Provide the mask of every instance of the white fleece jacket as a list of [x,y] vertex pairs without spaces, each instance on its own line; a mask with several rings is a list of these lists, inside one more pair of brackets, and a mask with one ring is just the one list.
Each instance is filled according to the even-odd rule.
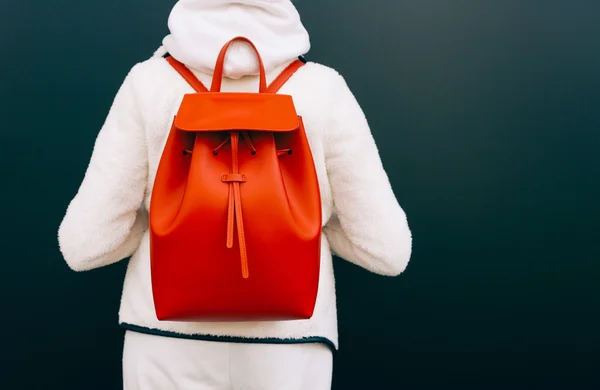
[[[290,342],[317,340],[338,348],[336,304],[332,253],[372,272],[393,276],[401,274],[410,259],[412,239],[405,213],[394,195],[364,114],[342,76],[331,68],[310,62],[300,69],[278,93],[292,95],[298,112],[303,118],[316,166],[322,199],[323,230],[320,284],[314,316],[308,320],[269,322],[247,322],[215,323],[158,321],[155,315],[151,288],[148,221],[147,214],[155,174],[170,127],[184,94],[194,91],[161,56],[160,49],[152,58],[135,65],[125,79],[116,96],[105,123],[98,134],[88,168],[78,191],[69,205],[58,232],[59,245],[67,263],[73,270],[84,271],[108,265],[131,256],[125,279],[119,316],[120,324],[126,328],[180,337],[255,341]],[[237,79],[224,79],[222,91],[257,91],[258,79],[254,75]],[[273,80],[288,63],[284,63],[268,72],[268,81]],[[211,74],[195,73],[205,85],[210,85]]]

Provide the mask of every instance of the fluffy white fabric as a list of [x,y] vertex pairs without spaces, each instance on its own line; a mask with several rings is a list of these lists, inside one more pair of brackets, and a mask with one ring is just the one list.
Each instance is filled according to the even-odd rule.
[[[314,316],[310,320],[271,322],[229,323],[161,322],[156,319],[152,300],[147,213],[155,174],[171,123],[184,94],[193,92],[192,88],[157,54],[152,58],[134,66],[118,92],[106,121],[97,138],[89,166],[78,191],[68,207],[58,233],[60,248],[69,266],[74,270],[83,271],[107,265],[131,256],[125,280],[120,313],[120,322],[148,328],[193,335],[231,336],[246,338],[284,338],[325,337],[337,347],[336,297],[331,250],[343,258],[373,272],[384,275],[397,275],[405,269],[411,255],[412,239],[406,217],[393,192],[363,111],[343,78],[333,69],[310,62],[300,69],[279,92],[293,97],[298,112],[303,118],[317,170],[322,200],[322,211],[324,227],[319,292]],[[237,80],[225,79],[222,91],[257,91],[257,76],[248,76]],[[272,81],[287,64],[283,63],[268,73],[268,80]],[[210,85],[210,75],[196,71],[203,84]]]
[[232,343],[189,340],[149,335],[128,331],[125,336],[123,352],[123,390],[229,389],[258,390],[330,390],[332,379],[332,353],[327,347],[320,344],[284,345]]
[[[225,43],[237,36],[247,37],[257,46],[267,71],[271,70],[282,63],[290,61],[299,56],[307,53],[310,48],[309,35],[301,22],[299,14],[290,0],[179,0],[171,11],[168,24],[171,33],[163,40],[163,45],[168,52],[188,67],[207,72],[212,72],[219,52]],[[257,75],[259,69],[255,53],[248,44],[241,42],[235,42],[230,47],[226,56],[224,75],[231,78],[237,78],[247,75]]]

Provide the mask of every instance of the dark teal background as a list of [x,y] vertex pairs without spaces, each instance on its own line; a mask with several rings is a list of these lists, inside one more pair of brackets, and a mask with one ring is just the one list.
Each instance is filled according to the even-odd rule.
[[[397,196],[408,215],[414,235],[414,253],[407,272],[392,280],[371,274],[341,260],[336,261],[341,350],[335,364],[334,389],[600,389],[599,275],[600,263],[600,1],[503,1],[301,0],[296,3],[312,36],[313,47],[307,58],[337,68],[346,78],[366,113]],[[58,252],[56,232],[66,207],[82,179],[95,138],[120,83],[132,65],[149,57],[167,32],[166,21],[174,0],[50,1],[4,0],[0,6],[1,219],[1,389],[120,389],[122,332],[117,325],[117,313],[126,262],[80,275],[69,270]]]

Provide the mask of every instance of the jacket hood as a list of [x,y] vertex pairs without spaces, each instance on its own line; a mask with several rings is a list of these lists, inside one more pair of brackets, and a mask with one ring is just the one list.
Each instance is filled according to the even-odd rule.
[[[302,23],[298,12],[290,0],[179,0],[172,9],[168,20],[169,34],[163,39],[163,47],[174,57],[192,69],[212,73],[218,55],[223,45],[236,36],[243,36],[251,40],[258,49],[267,72],[308,52],[310,48],[309,35]],[[224,75],[230,78],[237,78],[249,75],[258,75],[259,67],[256,56],[250,46],[242,42],[236,42],[230,46],[225,60]]]

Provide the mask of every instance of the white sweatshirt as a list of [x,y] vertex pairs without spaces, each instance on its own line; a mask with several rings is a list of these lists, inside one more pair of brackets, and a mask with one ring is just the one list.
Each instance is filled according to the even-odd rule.
[[[58,232],[59,245],[67,263],[74,271],[85,271],[111,264],[131,256],[125,279],[119,316],[121,326],[142,332],[178,337],[214,340],[268,342],[323,342],[336,349],[338,345],[336,305],[332,253],[372,272],[393,276],[400,274],[406,267],[410,257],[412,240],[405,214],[394,195],[364,114],[344,79],[333,69],[309,61],[281,89],[279,93],[292,95],[298,113],[303,117],[318,176],[322,201],[323,228],[320,283],[314,316],[308,320],[265,322],[162,322],[157,320],[154,309],[151,287],[148,220],[147,214],[156,170],[174,117],[184,94],[194,91],[161,56],[164,51],[159,50],[152,58],[135,65],[127,76],[116,96],[105,123],[98,135],[87,171],[76,195],[69,205]],[[255,75],[236,79],[224,79],[222,91],[257,91],[258,79]],[[273,80],[288,63],[286,62],[268,72],[268,81]],[[210,85],[211,74],[194,72],[205,85]]]

